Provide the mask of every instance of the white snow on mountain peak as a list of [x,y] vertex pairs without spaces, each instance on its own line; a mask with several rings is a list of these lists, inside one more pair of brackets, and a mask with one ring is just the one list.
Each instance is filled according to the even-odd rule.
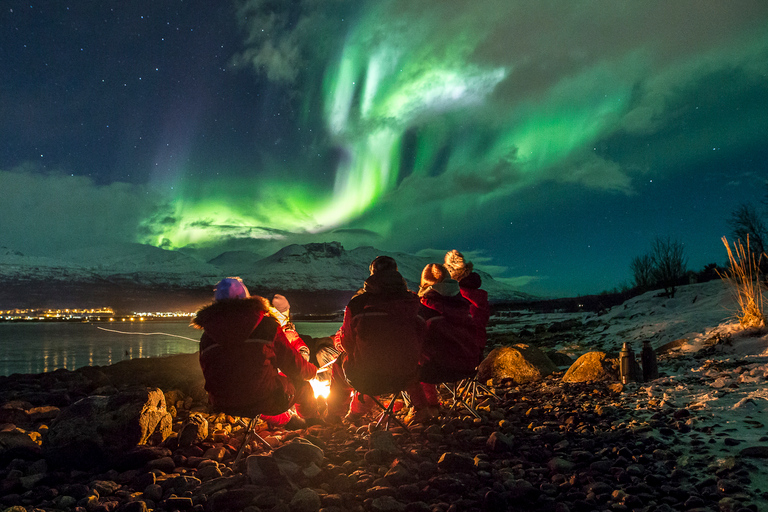
[[[325,291],[330,290],[354,291],[360,288],[369,274],[368,268],[371,261],[380,254],[394,257],[401,273],[412,289],[417,289],[423,266],[434,261],[429,258],[396,252],[381,251],[369,246],[347,251],[337,242],[287,246],[266,258],[250,251],[235,251],[225,252],[208,261],[201,261],[183,252],[139,244],[125,244],[79,249],[63,254],[60,258],[31,257],[7,248],[0,249],[0,280],[29,280],[50,279],[58,281],[91,282],[102,280],[126,282],[149,286],[171,286],[183,288],[212,287],[220,278],[240,275],[249,287],[273,290]],[[506,301],[530,297],[494,279],[488,274],[478,270],[491,300]]]

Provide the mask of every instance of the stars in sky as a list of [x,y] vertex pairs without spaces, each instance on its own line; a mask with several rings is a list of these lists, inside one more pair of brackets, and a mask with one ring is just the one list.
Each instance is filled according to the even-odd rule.
[[[23,203],[6,202],[4,233],[28,252],[54,246],[121,241],[148,243],[211,257],[231,246],[265,254],[286,244],[338,239],[350,248],[360,244],[414,252],[428,248],[476,251],[476,259],[512,282],[527,282],[527,292],[565,294],[600,292],[628,279],[628,262],[660,234],[683,238],[693,266],[718,260],[729,212],[742,201],[754,201],[761,193],[767,153],[762,135],[768,127],[768,6],[748,0],[725,4],[711,0],[622,4],[599,1],[583,5],[562,0],[454,3],[434,0],[209,2],[201,0],[63,3],[8,1],[0,18],[0,67],[4,73],[0,91],[0,185],[32,187],[49,193],[23,191],[18,201],[51,204],[52,214],[69,220],[67,237],[13,213]],[[112,227],[93,236],[91,210]],[[116,207],[130,200],[141,207],[130,215]],[[86,211],[77,205],[85,201],[101,206]],[[267,233],[243,239],[241,233]]]

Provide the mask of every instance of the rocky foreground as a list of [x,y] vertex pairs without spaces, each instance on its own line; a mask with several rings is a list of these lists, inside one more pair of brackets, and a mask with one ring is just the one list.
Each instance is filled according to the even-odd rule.
[[[676,381],[624,386],[615,382],[567,383],[559,371],[530,384],[496,383],[500,400],[486,399],[479,408],[480,420],[465,413],[447,414],[439,424],[413,426],[409,435],[397,428],[379,432],[368,425],[317,425],[303,431],[261,431],[274,450],[253,447],[252,455],[233,468],[234,456],[244,434],[236,418],[208,414],[195,354],[163,358],[130,360],[108,367],[0,378],[0,508],[13,511],[68,510],[95,512],[160,510],[313,512],[318,511],[367,511],[386,512],[548,510],[561,512],[602,510],[667,511],[677,510],[756,511],[763,509],[768,489],[758,489],[754,479],[768,449],[758,444],[746,446],[698,422],[695,410],[669,405],[664,386],[686,385]],[[727,463],[690,457],[688,450],[715,444],[735,451]],[[731,374],[755,371],[728,369]]]

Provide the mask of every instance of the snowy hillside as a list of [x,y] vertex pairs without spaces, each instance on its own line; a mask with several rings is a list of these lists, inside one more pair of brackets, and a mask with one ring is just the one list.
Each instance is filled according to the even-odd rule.
[[[218,266],[225,275],[237,275],[243,278],[246,284],[260,285],[273,290],[293,290],[297,289],[310,291],[329,290],[358,290],[369,275],[369,263],[379,255],[387,255],[392,257],[398,262],[398,268],[412,290],[417,289],[422,269],[426,264],[434,262],[432,259],[403,253],[381,251],[371,247],[361,247],[348,251],[337,242],[300,245],[290,245],[270,256],[262,259],[249,258],[249,253],[243,251],[222,254],[208,263]],[[483,288],[487,290],[491,299],[496,301],[522,299],[530,297],[494,280],[489,274],[479,271],[483,281]]]
[[[362,247],[347,251],[337,242],[303,245],[290,245],[265,258],[248,251],[226,252],[206,262],[183,253],[140,244],[128,244],[82,249],[70,252],[57,259],[30,256],[5,248],[0,248],[0,280],[7,286],[17,286],[21,283],[40,282],[55,283],[61,289],[71,284],[97,286],[102,284],[139,286],[151,289],[211,289],[221,277],[240,276],[251,289],[287,292],[312,292],[353,291],[359,289],[369,274],[368,265],[378,255],[388,255],[395,258],[404,277],[412,290],[417,288],[422,268],[432,259],[407,254],[381,251],[371,247]],[[490,275],[479,271],[491,299],[498,301],[530,298],[493,279]]]

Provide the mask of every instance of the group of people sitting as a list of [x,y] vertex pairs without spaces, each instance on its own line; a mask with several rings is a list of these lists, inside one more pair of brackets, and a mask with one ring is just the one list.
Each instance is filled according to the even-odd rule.
[[[481,287],[480,277],[459,251],[453,250],[446,253],[443,264],[431,263],[423,269],[418,292],[410,291],[393,258],[379,255],[370,265],[370,276],[345,309],[342,326],[332,338],[332,343],[312,353],[290,322],[288,301],[276,294],[271,303],[263,297],[251,296],[240,278],[226,278],[216,285],[213,303],[200,310],[191,323],[203,331],[199,356],[211,407],[229,414],[250,417],[260,414],[270,424],[301,427],[326,422],[357,422],[372,409],[372,401],[366,397],[406,391],[413,406],[405,422],[429,422],[439,415],[438,384],[472,376],[481,360],[486,342],[486,326],[490,313],[487,294]],[[321,371],[331,371],[331,388],[324,420],[320,416],[316,399],[308,381],[317,377],[319,364]]]

